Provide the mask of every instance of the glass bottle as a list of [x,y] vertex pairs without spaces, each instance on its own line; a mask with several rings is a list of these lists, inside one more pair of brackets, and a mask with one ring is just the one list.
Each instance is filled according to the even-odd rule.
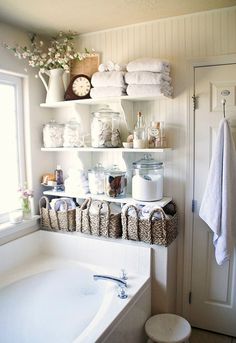
[[165,132],[164,122],[162,122],[164,121],[160,122],[160,126],[161,138],[161,147],[163,148],[167,147],[167,141],[166,137]]
[[161,135],[160,122],[153,121],[152,120],[148,129],[148,147],[151,148],[156,148],[161,147]]
[[146,127],[144,117],[141,112],[138,112],[137,115],[137,120],[134,131],[133,144],[133,148],[146,148],[147,143],[146,134]]
[[64,187],[63,172],[60,165],[57,165],[55,172],[54,172],[56,184],[55,189],[57,191],[63,191],[64,189]]

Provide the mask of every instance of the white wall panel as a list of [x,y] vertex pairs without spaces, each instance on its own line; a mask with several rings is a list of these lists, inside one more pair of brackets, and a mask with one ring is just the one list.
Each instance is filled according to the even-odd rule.
[[[111,59],[119,63],[126,63],[136,58],[143,57],[156,57],[170,60],[172,67],[171,73],[173,78],[174,92],[174,99],[135,104],[135,111],[141,110],[148,121],[155,119],[165,121],[168,134],[168,142],[174,149],[171,154],[161,155],[156,154],[155,158],[167,160],[165,166],[166,170],[165,193],[173,196],[177,203],[180,214],[180,241],[183,236],[184,208],[185,192],[186,140],[188,97],[188,82],[189,78],[188,71],[188,64],[190,60],[236,53],[236,7],[227,8],[167,19],[160,20],[104,31],[81,35],[79,43],[80,47],[92,48],[101,53],[101,61],[105,62]],[[181,258],[181,252],[178,257]]]

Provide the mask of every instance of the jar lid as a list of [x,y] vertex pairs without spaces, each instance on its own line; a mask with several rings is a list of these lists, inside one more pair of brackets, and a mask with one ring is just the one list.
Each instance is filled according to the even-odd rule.
[[105,168],[103,167],[101,163],[97,163],[96,166],[88,170],[88,172],[97,173],[103,173],[105,172]]
[[94,117],[107,116],[115,116],[117,117],[121,114],[118,112],[116,112],[112,110],[109,106],[107,106],[102,108],[101,108],[94,112],[92,112],[92,115],[96,116]]
[[57,126],[62,126],[65,124],[61,124],[57,122],[53,119],[52,119],[47,123],[42,126],[54,127]]
[[73,117],[74,118],[72,118],[68,121],[67,121],[65,125],[72,126],[79,126],[80,124],[77,119]]
[[159,162],[152,158],[151,154],[144,154],[144,157],[141,159],[137,161],[132,163],[134,168],[138,169],[145,168],[149,168],[156,169],[160,168],[163,164],[163,162]]
[[106,170],[106,174],[108,174],[112,176],[119,176],[124,175],[127,173],[124,171],[119,170],[119,167],[118,166],[114,164],[111,169]]

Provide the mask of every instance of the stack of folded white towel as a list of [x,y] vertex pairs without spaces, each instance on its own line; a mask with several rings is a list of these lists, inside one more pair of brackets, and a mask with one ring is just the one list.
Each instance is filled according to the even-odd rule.
[[90,93],[91,98],[111,97],[115,96],[119,96],[126,95],[126,87],[124,78],[126,67],[108,60],[107,64],[100,64],[98,69],[99,71],[93,74],[91,81],[93,87]]
[[170,68],[170,63],[159,59],[151,58],[142,58],[129,62],[127,66],[127,71],[128,71],[125,75],[125,81],[128,85],[127,90],[127,94],[130,96],[158,96],[162,94],[166,96],[171,97],[172,96],[173,88],[171,85]]
[[68,173],[69,177],[65,179],[64,184],[65,188],[65,192],[75,193],[80,194],[84,194],[89,193],[89,187],[88,180],[87,176],[84,171],[75,169],[69,169]]

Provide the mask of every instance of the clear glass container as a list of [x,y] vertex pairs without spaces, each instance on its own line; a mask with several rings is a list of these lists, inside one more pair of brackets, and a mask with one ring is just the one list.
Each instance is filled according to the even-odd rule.
[[144,201],[155,201],[163,199],[163,176],[164,172],[163,163],[158,161],[154,160],[150,154],[145,154],[143,158],[133,163],[132,191],[132,196],[135,200]]
[[161,135],[160,122],[153,121],[152,120],[148,129],[148,147],[151,148],[157,148],[161,147]]
[[133,148],[146,148],[147,146],[147,136],[146,132],[145,123],[144,117],[141,112],[138,112],[137,115],[137,120],[133,134]]
[[105,176],[105,193],[107,196],[114,197],[124,197],[126,194],[127,181],[126,172],[119,170],[118,166],[117,165],[113,165],[111,169],[106,171]]
[[91,139],[92,147],[102,148],[103,147],[109,148],[114,147],[121,147],[120,123],[120,113],[112,111],[109,107],[106,107],[92,113],[93,119],[92,117],[91,130]]
[[81,135],[80,126],[79,122],[74,118],[73,117],[70,121],[65,124],[63,138],[64,141],[63,144],[64,147],[80,147],[82,143],[82,139]]
[[53,148],[62,147],[63,145],[63,135],[64,125],[62,124],[57,123],[55,120],[51,120],[50,122],[44,125],[43,130],[43,143],[45,148]]
[[105,181],[105,169],[103,168],[101,163],[98,163],[95,167],[89,170],[88,171],[88,175],[89,189],[91,194],[102,194],[104,193]]

